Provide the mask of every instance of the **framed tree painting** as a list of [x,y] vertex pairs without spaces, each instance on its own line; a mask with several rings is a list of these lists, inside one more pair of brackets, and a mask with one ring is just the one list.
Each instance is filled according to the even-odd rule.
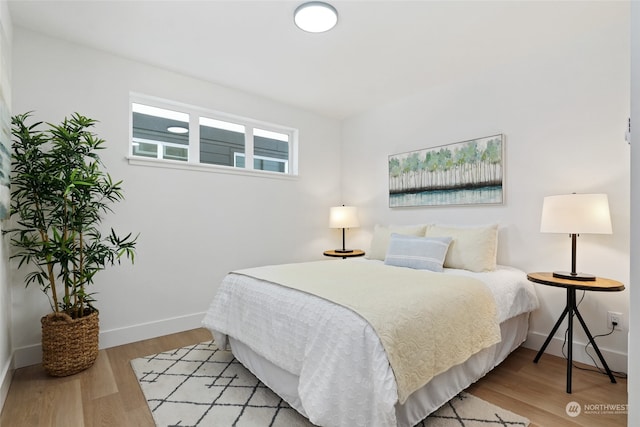
[[396,207],[470,205],[494,205],[503,203],[504,136],[501,134],[389,156],[388,168],[389,172],[389,207]]

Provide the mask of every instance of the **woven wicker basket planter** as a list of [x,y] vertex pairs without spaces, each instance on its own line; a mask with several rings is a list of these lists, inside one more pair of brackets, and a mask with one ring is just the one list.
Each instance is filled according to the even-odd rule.
[[71,375],[86,369],[93,365],[98,355],[99,321],[97,310],[78,319],[73,319],[65,313],[52,313],[42,318],[42,345],[43,367],[48,374],[59,377]]

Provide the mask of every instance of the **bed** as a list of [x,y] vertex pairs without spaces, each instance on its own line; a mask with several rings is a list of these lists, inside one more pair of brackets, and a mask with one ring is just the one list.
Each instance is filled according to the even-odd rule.
[[[413,426],[492,369],[527,338],[529,313],[539,305],[533,289],[522,270],[490,263],[488,270],[474,271],[458,267],[456,258],[464,249],[470,231],[431,229],[431,236],[421,227],[412,231],[384,229],[383,238],[376,239],[377,227],[368,259],[330,260],[246,269],[232,272],[225,277],[202,323],[211,331],[218,347],[231,349],[235,357],[264,383],[314,424],[322,426]],[[447,243],[434,269],[415,268],[415,250],[424,251],[427,240],[430,248]],[[429,256],[428,263],[438,258]]]

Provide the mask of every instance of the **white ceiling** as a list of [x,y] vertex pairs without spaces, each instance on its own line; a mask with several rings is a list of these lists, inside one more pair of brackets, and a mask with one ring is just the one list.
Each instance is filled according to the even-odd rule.
[[339,24],[328,33],[314,34],[302,32],[293,23],[293,10],[304,1],[172,1],[10,0],[9,7],[14,26],[26,28],[209,81],[260,95],[327,116],[341,119],[404,96],[461,78],[480,69],[495,67],[518,56],[528,55],[617,20],[628,6],[625,2],[562,2],[540,1],[525,2],[453,1],[351,1],[329,0],[339,12]]

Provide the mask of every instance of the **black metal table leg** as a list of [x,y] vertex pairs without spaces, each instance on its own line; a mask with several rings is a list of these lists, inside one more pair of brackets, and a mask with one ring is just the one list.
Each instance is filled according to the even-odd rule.
[[576,306],[575,313],[584,331],[589,339],[589,341],[592,345],[597,354],[599,359],[603,365],[612,383],[616,383],[616,380],[612,372],[608,366],[595,341],[588,328]]
[[572,391],[572,370],[573,336],[573,315],[576,308],[576,294],[574,288],[567,288],[567,298],[568,320],[568,346],[567,369],[567,377],[566,392],[570,394]]
[[567,393],[571,393],[572,375],[572,361],[573,321],[573,314],[576,309],[576,302],[575,289],[567,288],[566,306],[561,315],[557,321],[534,359],[534,363],[537,363],[565,317],[568,316],[568,348],[567,371]]
[[564,319],[568,312],[568,308],[566,306],[563,312],[558,320],[554,326],[534,359],[534,363],[537,363],[541,356],[553,337],[555,333]]

